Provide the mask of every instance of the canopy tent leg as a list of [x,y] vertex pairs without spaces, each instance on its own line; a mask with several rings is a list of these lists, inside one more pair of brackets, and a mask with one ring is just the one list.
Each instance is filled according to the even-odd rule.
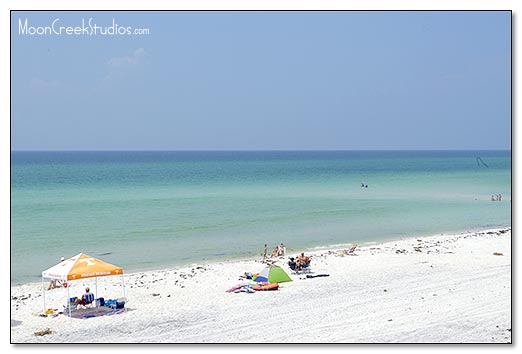
[[[126,298],[125,289],[124,276],[122,272],[122,284],[123,296],[125,300],[123,301],[127,302]],[[124,310],[125,308],[125,312],[127,311],[127,307],[125,305]]]
[[96,300],[96,297],[98,297],[98,286],[97,277],[95,277],[95,295],[94,299],[95,303],[95,307],[98,307],[98,304]]
[[67,301],[69,313],[69,317],[71,317],[71,311],[70,294],[70,287],[68,284],[67,289]]
[[46,306],[45,289],[44,279],[42,276],[42,286],[43,296],[43,300],[44,310],[43,308],[44,314],[46,310]]

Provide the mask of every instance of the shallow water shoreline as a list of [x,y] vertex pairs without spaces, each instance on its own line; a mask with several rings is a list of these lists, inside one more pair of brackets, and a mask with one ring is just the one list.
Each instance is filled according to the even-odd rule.
[[[297,249],[293,248],[288,249],[285,257],[266,258],[269,262],[273,260],[276,261],[284,258],[288,259],[289,255],[295,256],[303,252],[307,254],[314,254],[319,251],[326,252],[331,252],[334,250],[340,250],[347,249],[356,244],[359,248],[373,246],[390,242],[394,242],[421,238],[440,236],[452,236],[476,233],[498,232],[504,230],[511,230],[510,226],[503,227],[470,229],[455,232],[451,232],[423,235],[413,235],[387,239],[380,239],[372,241],[333,244],[324,246],[306,247]],[[124,272],[125,276],[130,276],[133,274],[140,274],[154,272],[160,272],[208,265],[226,263],[247,262],[253,260],[262,263],[263,259],[261,256],[261,248],[258,256],[254,256],[255,252],[245,255],[232,256],[221,259],[216,258],[209,261],[203,260],[196,262],[190,262],[163,267],[154,267],[128,272]],[[25,285],[41,283],[37,281],[31,281],[22,283],[12,283],[11,288]],[[269,255],[271,250],[269,245],[268,252]]]
[[[344,243],[390,239],[443,232],[448,233],[477,226],[492,227],[511,224],[511,155],[507,151],[403,152],[327,152],[154,152],[17,153],[13,154],[11,192],[11,256],[12,284],[38,281],[41,270],[51,267],[62,257],[70,257],[81,252],[120,266],[131,272],[187,266],[193,263],[215,263],[224,259],[239,260],[261,254],[265,243],[272,247],[281,242],[296,251]],[[476,156],[482,156],[491,168],[480,168],[475,161]],[[492,203],[489,199],[492,193],[504,195],[503,202]],[[368,188],[361,188],[363,181]]]

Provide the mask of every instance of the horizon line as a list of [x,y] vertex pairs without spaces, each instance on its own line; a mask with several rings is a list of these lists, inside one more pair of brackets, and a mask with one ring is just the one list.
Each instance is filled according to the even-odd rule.
[[76,150],[57,149],[41,150],[22,149],[16,150],[11,149],[11,152],[348,152],[393,151],[395,152],[402,151],[406,152],[411,151],[512,151],[512,148],[491,148],[471,149],[465,148],[463,149],[211,149],[179,149],[175,150],[161,149],[149,149],[141,150],[131,149],[125,150],[123,149],[91,150],[86,149]]

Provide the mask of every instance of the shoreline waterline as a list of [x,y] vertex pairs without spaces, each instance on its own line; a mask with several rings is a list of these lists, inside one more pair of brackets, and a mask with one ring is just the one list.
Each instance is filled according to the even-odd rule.
[[[298,249],[288,248],[285,256],[275,257],[267,257],[267,260],[286,264],[290,255],[294,256],[303,252],[306,254],[314,254],[322,252],[338,252],[357,244],[357,249],[377,246],[395,242],[406,242],[423,238],[427,239],[435,237],[456,237],[475,234],[481,235],[489,232],[498,233],[511,232],[511,226],[503,226],[505,227],[485,228],[479,228],[465,231],[406,236],[398,238],[383,239],[372,241],[368,241],[321,246]],[[124,273],[124,277],[136,276],[138,274],[147,274],[157,272],[167,272],[196,267],[209,267],[219,264],[233,264],[247,262],[257,262],[262,263],[263,259],[260,252],[257,256],[249,255],[242,255],[235,257],[229,257],[208,261],[192,262],[163,267],[153,268],[149,268],[127,272],[123,269]],[[11,288],[19,287],[29,285],[41,284],[41,281],[36,281],[15,284],[11,284]],[[272,252],[269,246],[267,256]]]

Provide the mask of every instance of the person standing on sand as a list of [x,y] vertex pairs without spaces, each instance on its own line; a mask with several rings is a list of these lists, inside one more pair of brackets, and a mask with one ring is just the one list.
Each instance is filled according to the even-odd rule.
[[267,256],[267,244],[264,244],[264,247],[263,260],[266,260]]
[[276,245],[271,255],[271,259],[273,257],[277,257],[279,254],[279,245]]
[[282,242],[279,248],[280,254],[281,256],[285,256],[286,252],[286,247]]

